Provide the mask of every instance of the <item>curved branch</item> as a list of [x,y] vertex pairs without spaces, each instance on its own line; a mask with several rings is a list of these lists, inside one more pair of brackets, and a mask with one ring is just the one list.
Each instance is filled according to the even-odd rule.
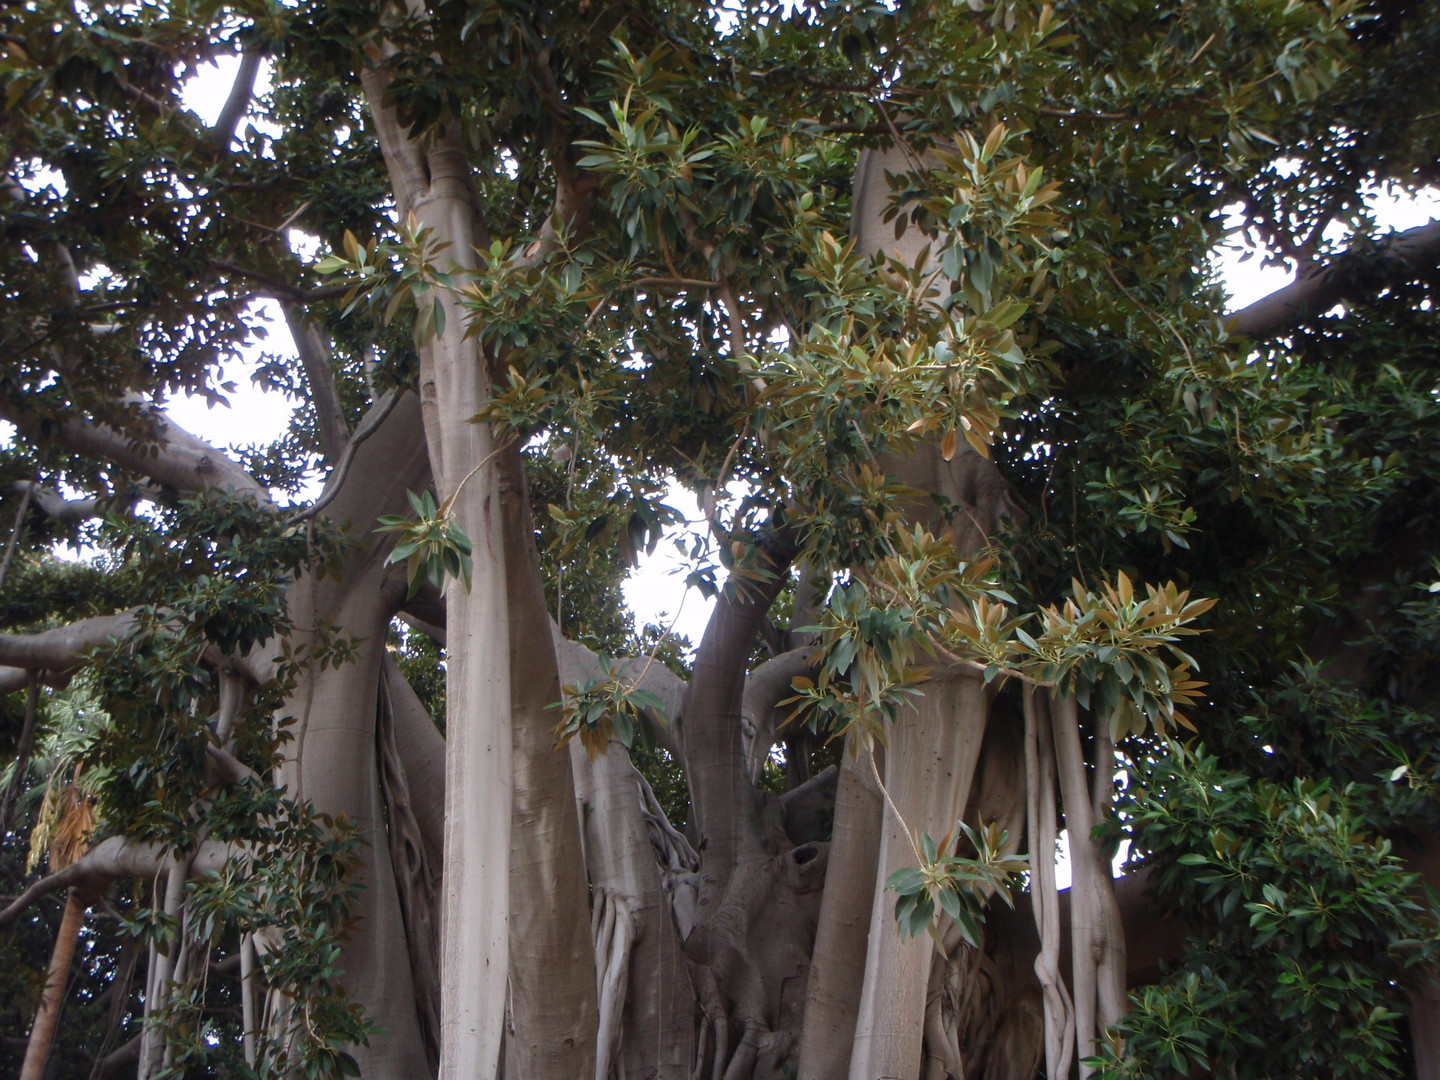
[[323,494],[312,506],[294,515],[286,521],[286,526],[290,527],[315,517],[338,496],[344,488],[346,479],[359,447],[379,430],[406,392],[401,389],[393,389],[371,407],[355,430],[334,468]]
[[1225,331],[1232,336],[1260,339],[1275,336],[1325,313],[1340,302],[1371,296],[1387,286],[1401,284],[1420,272],[1440,266],[1440,220],[1402,232],[1393,232],[1376,243],[1364,242],[1356,245],[1325,267],[1225,317]]
[[745,670],[753,642],[772,603],[787,583],[787,569],[799,551],[788,531],[756,547],[757,562],[769,575],[759,581],[733,575],[720,595],[696,653],[692,678],[685,698],[687,774],[697,827],[708,842],[707,861],[721,881],[728,877],[744,841],[758,835],[758,813],[741,739]]
[[756,667],[746,678],[741,707],[742,729],[750,741],[746,757],[752,781],[756,778],[775,741],[777,726],[774,720],[774,711],[779,702],[791,693],[793,678],[811,671],[813,648],[801,647],[787,651]]
[[[77,417],[66,419],[48,432],[56,442],[73,451],[106,459],[126,469],[182,491],[228,491],[238,496],[250,496],[263,506],[271,503],[269,492],[238,463],[220,450],[176,425],[162,410],[136,400],[131,402],[142,421],[154,421],[154,440],[142,440],[108,425]],[[5,417],[23,428],[32,427],[31,418],[11,412]]]
[[278,276],[256,269],[245,267],[225,259],[213,259],[210,264],[215,269],[255,283],[264,287],[252,291],[252,295],[266,296],[283,302],[303,305],[343,297],[355,287],[351,283],[304,288]]
[[318,330],[301,309],[291,303],[284,303],[281,308],[296,345],[311,393],[321,446],[327,460],[334,464],[346,448],[349,435],[332,368],[330,347]]
[[76,524],[98,516],[102,513],[105,500],[98,498],[67,500],[56,491],[31,481],[16,481],[11,488],[13,492],[24,495],[28,493],[32,504],[51,519],[64,524]]

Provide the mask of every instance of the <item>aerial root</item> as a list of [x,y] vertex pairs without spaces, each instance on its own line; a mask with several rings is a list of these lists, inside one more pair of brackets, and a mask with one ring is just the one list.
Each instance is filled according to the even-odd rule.
[[596,888],[592,915],[592,929],[595,945],[595,966],[599,1009],[597,1034],[595,1080],[609,1080],[619,1051],[632,948],[635,937],[635,920],[625,899],[609,890]]

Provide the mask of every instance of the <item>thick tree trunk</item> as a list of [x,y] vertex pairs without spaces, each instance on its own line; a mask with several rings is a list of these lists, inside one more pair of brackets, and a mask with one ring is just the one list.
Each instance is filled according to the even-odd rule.
[[[468,315],[447,292],[436,291],[427,301],[443,308],[446,327],[422,348],[420,393],[430,457],[441,502],[454,496],[453,519],[473,543],[473,582],[447,582],[446,824],[441,934],[442,1010],[441,1076],[448,1080],[498,1074],[509,962],[509,887],[512,787],[511,677],[507,590],[500,503],[493,457],[495,449],[489,425],[469,422],[490,398],[490,373],[477,339],[467,333]],[[474,267],[477,236],[469,166],[454,130],[422,142],[411,138],[385,98],[390,78],[381,65],[364,73],[365,91],[402,217],[412,213],[461,270]],[[409,15],[424,22],[424,7],[412,2]],[[430,318],[428,306],[418,317]]]
[[366,1078],[408,1080],[429,1075],[395,873],[390,854],[377,757],[376,724],[380,672],[386,655],[385,637],[396,600],[395,572],[384,565],[389,541],[373,533],[375,517],[405,511],[407,490],[424,487],[429,469],[420,432],[418,402],[407,394],[370,439],[360,446],[348,475],[328,511],[333,521],[349,522],[349,535],[358,545],[339,576],[305,577],[292,590],[290,612],[296,628],[291,642],[311,655],[336,631],[356,640],[353,662],[323,669],[313,664],[279,715],[296,718],[294,756],[281,767],[280,779],[294,798],[311,801],[320,812],[346,816],[360,828],[367,843],[365,862],[357,875],[356,928],[345,942],[341,962],[347,992],[384,1026],[354,1052]]
[[988,716],[988,692],[979,679],[967,673],[938,672],[926,686],[913,715],[905,715],[891,731],[886,754],[885,785],[894,804],[884,817],[878,869],[873,895],[864,984],[849,1074],[851,1080],[908,1080],[920,1073],[924,1015],[933,946],[928,938],[901,939],[893,918],[894,899],[885,889],[885,881],[896,870],[917,863],[911,836],[925,831],[938,838],[953,829],[968,799]]
[[829,860],[807,987],[807,1001],[799,1054],[800,1080],[826,1080],[847,1075],[864,980],[867,945],[880,844],[883,803],[869,757],[871,753],[852,733],[848,738],[837,787]]
[[586,1077],[595,1072],[597,1017],[595,970],[589,928],[589,899],[570,755],[555,745],[554,730],[561,685],[534,537],[534,530],[519,447],[500,451],[501,494],[508,587],[513,730],[514,794],[512,830],[509,1020],[506,1036],[506,1080],[544,1080],[563,1077]]

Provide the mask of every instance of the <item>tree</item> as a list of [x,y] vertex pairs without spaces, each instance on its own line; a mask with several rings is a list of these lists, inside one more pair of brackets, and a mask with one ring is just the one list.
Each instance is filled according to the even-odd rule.
[[[5,506],[13,515],[0,652],[19,809],[3,840],[15,898],[0,915],[19,972],[5,1003],[25,1027],[87,904],[57,1072],[400,1077],[852,1077],[1433,1074],[1435,912],[1419,885],[1438,825],[1430,663],[1435,647],[1434,226],[1377,236],[1363,197],[1369,186],[1434,180],[1434,6],[1388,2],[827,5],[406,3],[15,7],[0,16],[6,168]],[[671,476],[701,493],[708,532],[689,579],[717,603],[692,660],[617,621],[614,567],[665,541]],[[277,301],[298,347],[261,368],[296,411],[281,442],[231,457],[174,425],[162,405],[180,391],[223,399],[216,364],[264,339],[256,299]],[[1292,289],[1229,317],[1205,261],[1236,202],[1250,231],[1303,273]],[[210,128],[180,103],[190,73],[221,56],[239,56],[234,92]],[[78,700],[104,719],[37,765]],[[32,881],[14,856],[59,837],[69,853]],[[1057,893],[1049,853],[1068,827],[1075,885]],[[47,1056],[53,993],[34,1024],[31,1058]],[[101,552],[94,568],[55,559],[64,540]],[[1111,879],[1122,838],[1136,872]],[[71,888],[64,930],[50,908]]]

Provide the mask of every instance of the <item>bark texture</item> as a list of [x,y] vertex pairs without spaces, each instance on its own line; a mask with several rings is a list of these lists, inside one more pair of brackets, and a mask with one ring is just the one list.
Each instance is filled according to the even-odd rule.
[[920,1075],[925,1005],[933,946],[928,938],[903,939],[896,931],[892,912],[893,902],[883,884],[895,870],[918,864],[910,829],[939,837],[953,829],[968,799],[983,739],[988,710],[988,693],[979,679],[970,673],[937,672],[925,686],[913,713],[892,730],[886,756],[884,782],[892,803],[883,819],[878,865],[871,909],[864,982],[849,1073],[851,1080],[877,1080]]
[[[445,841],[441,942],[441,1078],[496,1075],[499,1069],[509,961],[509,886],[512,788],[511,677],[506,568],[494,445],[489,425],[468,422],[490,397],[489,371],[477,339],[467,334],[467,316],[450,295],[437,293],[428,302],[443,305],[446,327],[421,349],[420,395],[433,475],[442,500],[454,497],[453,520],[473,543],[473,582],[450,581],[446,590],[448,646]],[[364,77],[365,92],[402,217],[413,213],[462,269],[473,267],[477,240],[468,164],[455,131],[422,142],[409,136],[386,96],[390,81],[382,55]],[[406,13],[422,27],[426,17],[423,6],[412,1]]]

